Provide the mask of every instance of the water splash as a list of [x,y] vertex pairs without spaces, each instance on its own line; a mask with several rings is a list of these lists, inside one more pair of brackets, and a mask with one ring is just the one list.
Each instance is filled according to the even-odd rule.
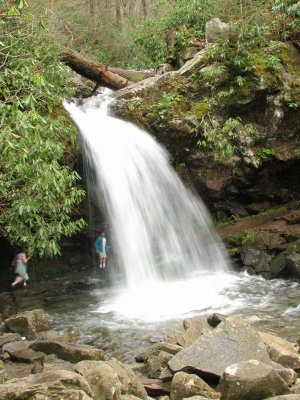
[[104,202],[111,229],[114,251],[117,256],[117,262],[125,274],[125,279],[129,288],[146,285],[151,285],[156,282],[186,279],[198,271],[223,271],[227,269],[227,263],[222,244],[212,229],[210,217],[202,201],[185,187],[170,165],[168,153],[149,134],[128,122],[109,116],[108,107],[111,101],[108,95],[104,94],[80,107],[71,102],[63,104],[81,133],[84,155],[94,170],[91,186],[97,187],[96,195],[100,204]]

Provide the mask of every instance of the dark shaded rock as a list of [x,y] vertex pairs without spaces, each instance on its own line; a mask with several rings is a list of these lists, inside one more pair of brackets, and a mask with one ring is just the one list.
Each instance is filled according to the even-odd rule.
[[142,378],[142,383],[149,397],[150,396],[156,397],[160,396],[167,397],[170,393],[170,386],[164,383],[164,385],[160,380],[154,379]]
[[276,277],[281,278],[279,277],[289,278],[300,279],[300,240],[296,240],[296,241],[288,245],[285,250],[273,258],[272,262],[270,264],[270,271],[271,277]]
[[207,321],[210,326],[214,328],[220,324],[220,323],[226,319],[227,318],[223,315],[218,313],[214,313],[209,316],[208,315]]

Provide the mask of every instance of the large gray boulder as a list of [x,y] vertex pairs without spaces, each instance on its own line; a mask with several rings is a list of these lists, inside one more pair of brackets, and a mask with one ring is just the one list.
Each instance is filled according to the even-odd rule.
[[218,386],[217,390],[222,393],[222,398],[229,400],[262,400],[269,396],[291,393],[286,383],[272,367],[256,360],[249,360],[240,363],[234,364],[226,368]]
[[219,399],[221,396],[221,394],[212,389],[208,384],[201,379],[201,378],[194,374],[188,374],[184,372],[179,372],[174,375],[172,382],[170,396],[171,400],[182,400],[182,399],[198,395],[202,395],[206,398],[215,399]]
[[11,332],[18,333],[23,336],[27,337],[29,339],[34,339],[36,333],[41,331],[45,331],[49,329],[50,317],[43,309],[37,309],[29,311],[21,312],[12,316],[5,321],[5,326],[7,330]]
[[129,366],[115,360],[109,361],[82,361],[76,364],[76,371],[85,377],[85,378],[90,384],[96,400],[121,400],[121,395],[132,395],[142,399],[147,400],[147,394],[142,384]]
[[198,338],[190,347],[186,348],[177,354],[169,361],[168,366],[173,373],[185,370],[197,371],[197,374],[201,376],[215,376],[217,379],[221,377],[226,367],[232,364],[244,361],[251,359],[255,359],[265,363],[271,365],[271,361],[265,345],[259,334],[247,321],[233,318],[228,318],[219,325],[212,331],[206,333]]

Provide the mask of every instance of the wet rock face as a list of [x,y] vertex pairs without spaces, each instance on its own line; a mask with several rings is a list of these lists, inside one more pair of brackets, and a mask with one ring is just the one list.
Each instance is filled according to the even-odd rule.
[[282,229],[282,233],[278,232],[273,228],[267,229],[252,229],[248,231],[242,231],[226,238],[229,248],[232,247],[240,256],[240,261],[250,274],[260,275],[267,279],[282,278],[300,281],[300,249],[299,228],[295,227],[295,234],[284,232],[285,226],[280,224],[278,229]]

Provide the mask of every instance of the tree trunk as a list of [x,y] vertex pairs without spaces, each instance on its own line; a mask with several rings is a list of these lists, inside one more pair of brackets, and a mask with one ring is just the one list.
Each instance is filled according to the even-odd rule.
[[143,13],[144,18],[147,18],[148,17],[148,13],[147,0],[141,0],[142,13]]
[[84,57],[80,54],[70,49],[65,49],[62,54],[62,61],[73,70],[82,76],[96,82],[100,85],[109,88],[113,90],[117,90],[155,75],[155,70],[150,70],[146,72],[142,71],[126,70],[119,68],[110,67],[105,65],[102,65]]
[[122,33],[124,30],[124,11],[123,6],[121,0],[116,0],[116,18],[117,26]]
[[117,90],[126,87],[131,83],[126,79],[121,76],[109,71],[107,66],[101,65],[91,60],[85,59],[81,54],[71,51],[73,50],[66,49],[62,54],[62,60],[72,69],[79,74],[87,78],[113,90]]

